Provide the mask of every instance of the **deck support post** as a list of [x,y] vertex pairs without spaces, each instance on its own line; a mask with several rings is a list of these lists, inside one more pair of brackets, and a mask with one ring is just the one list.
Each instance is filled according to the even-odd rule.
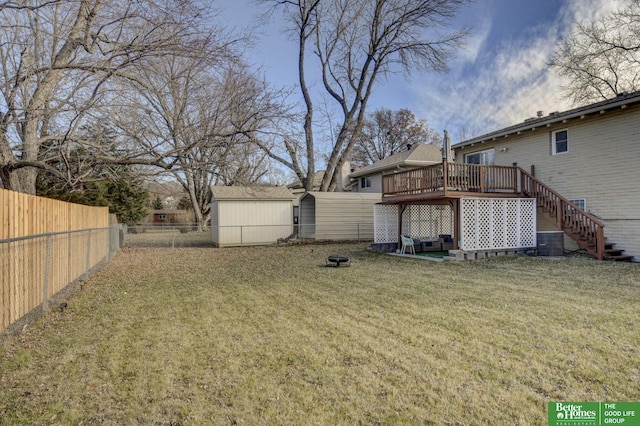
[[402,218],[403,214],[407,207],[407,205],[405,204],[398,204],[398,224],[397,241],[398,245],[397,248],[400,249],[402,242],[401,244],[402,226]]
[[456,200],[451,200],[449,203],[452,210],[454,226],[452,238],[453,240],[453,250],[459,250],[460,228],[460,222],[461,220],[459,212],[460,200],[458,199]]

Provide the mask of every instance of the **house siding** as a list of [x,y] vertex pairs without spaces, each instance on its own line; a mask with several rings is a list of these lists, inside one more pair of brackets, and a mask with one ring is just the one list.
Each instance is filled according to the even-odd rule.
[[[457,149],[456,160],[461,162],[465,154],[495,147],[495,163],[499,165],[510,165],[515,162],[529,172],[534,165],[536,177],[568,199],[586,198],[586,209],[605,223],[605,236],[628,254],[635,256],[636,261],[640,261],[640,188],[637,184],[640,180],[640,168],[637,163],[640,158],[640,107],[636,106],[614,112],[606,112],[595,118],[577,119],[504,137],[492,142]],[[569,152],[552,156],[551,139],[552,131],[568,129]],[[506,152],[499,151],[502,147],[507,148]]]
[[363,193],[371,193],[382,194],[382,174],[380,173],[378,174],[370,175],[369,177],[371,181],[371,187],[361,188],[361,178],[358,179],[358,183],[357,187],[356,192]]

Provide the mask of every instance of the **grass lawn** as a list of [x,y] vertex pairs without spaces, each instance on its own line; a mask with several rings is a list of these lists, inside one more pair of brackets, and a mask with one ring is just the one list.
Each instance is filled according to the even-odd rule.
[[[0,424],[328,424],[545,425],[548,401],[640,401],[640,265],[608,263],[576,258],[560,261],[525,258],[502,258],[456,263],[442,263],[369,253],[365,244],[250,248],[125,249],[69,299],[65,312],[54,310],[0,346]],[[328,254],[351,255],[351,267],[324,268]]]
[[138,233],[128,233],[125,238],[125,245],[130,247],[145,248],[169,248],[200,247],[212,247],[211,235],[211,231],[193,231],[190,228],[188,232],[182,233],[179,228],[171,228],[153,227],[149,226],[147,227],[133,227],[138,229]]

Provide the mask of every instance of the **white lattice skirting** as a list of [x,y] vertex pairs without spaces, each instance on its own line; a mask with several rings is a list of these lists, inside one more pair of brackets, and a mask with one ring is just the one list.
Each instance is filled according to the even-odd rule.
[[[462,198],[460,202],[460,225],[459,248],[467,251],[478,250],[536,248],[536,205],[534,199],[508,198],[491,199],[485,198]],[[402,233],[423,240],[436,240],[440,234],[453,235],[454,221],[452,209],[446,205],[410,205],[404,210]],[[398,241],[398,205],[374,205],[374,243],[393,243]]]
[[[410,205],[404,210],[403,217],[403,223],[402,234],[426,241],[437,240],[439,235],[444,234],[452,235],[454,227],[454,219],[451,207],[447,205]],[[393,243],[398,241],[398,205],[374,205],[374,243]]]
[[525,248],[536,247],[536,205],[534,199],[498,199],[476,198],[462,198],[460,204],[461,228],[460,249],[469,250]]
[[384,205],[376,204],[374,207],[374,243],[392,243],[398,241],[397,229],[398,225],[398,206],[394,205]]

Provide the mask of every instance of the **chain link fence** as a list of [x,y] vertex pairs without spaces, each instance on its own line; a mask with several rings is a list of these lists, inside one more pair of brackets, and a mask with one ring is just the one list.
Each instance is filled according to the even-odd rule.
[[194,247],[213,247],[210,228],[200,229],[194,224],[138,224],[138,225],[126,227],[125,247],[150,248],[171,248]]
[[236,247],[256,245],[300,244],[318,241],[373,241],[373,224],[367,223],[361,224],[347,224],[330,226],[311,224],[281,225],[257,225],[219,226],[213,231],[209,228],[200,231],[196,224],[140,224],[126,228],[125,246],[139,248],[172,248],[195,247]]
[[108,227],[46,233],[0,240],[0,331],[22,327],[34,319],[79,285],[108,261],[121,247],[160,248],[244,246],[253,245],[300,244],[319,241],[370,241],[373,233],[371,224],[352,224],[325,229],[314,224],[284,225],[262,225],[218,227],[218,231],[234,236],[223,243],[213,241],[211,229],[200,229],[195,225],[164,225],[145,224],[128,227],[119,223]]

